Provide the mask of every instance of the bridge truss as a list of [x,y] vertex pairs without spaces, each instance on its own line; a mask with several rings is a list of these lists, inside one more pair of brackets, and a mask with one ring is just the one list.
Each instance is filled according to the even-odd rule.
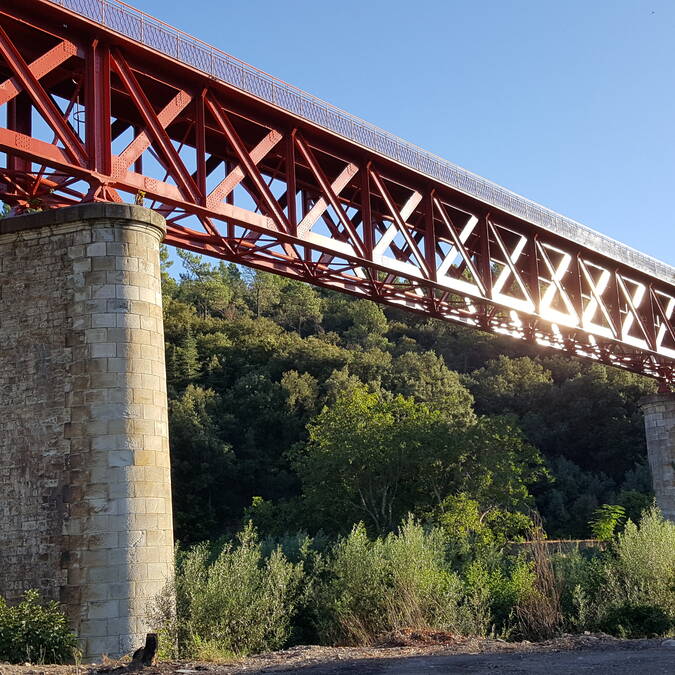
[[149,205],[167,217],[169,244],[485,331],[493,332],[657,378],[666,386],[675,380],[675,270],[389,135],[115,0],[3,0],[0,12],[0,153],[0,198],[18,212],[94,201],[133,202]]

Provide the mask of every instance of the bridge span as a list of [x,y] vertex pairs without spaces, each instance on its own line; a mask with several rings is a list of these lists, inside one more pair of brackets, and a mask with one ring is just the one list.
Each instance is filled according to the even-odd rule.
[[275,273],[653,377],[661,382],[662,392],[645,403],[650,460],[658,501],[668,516],[675,519],[675,404],[667,389],[675,382],[675,269],[444,160],[269,75],[117,0],[2,0],[0,16],[0,195],[18,217],[0,223],[0,592],[13,597],[28,583],[67,604],[88,656],[119,653],[137,645],[146,626],[145,606],[170,575],[172,556],[171,510],[158,253],[160,238],[172,245]]

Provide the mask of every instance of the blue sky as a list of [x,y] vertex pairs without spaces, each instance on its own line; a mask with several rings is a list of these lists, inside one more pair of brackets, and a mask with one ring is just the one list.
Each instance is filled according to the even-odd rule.
[[318,0],[197,0],[169,3],[164,0],[134,0],[131,4],[285,80],[479,174],[675,266],[675,211],[672,198],[675,186],[675,3],[670,0],[359,0],[322,1]]

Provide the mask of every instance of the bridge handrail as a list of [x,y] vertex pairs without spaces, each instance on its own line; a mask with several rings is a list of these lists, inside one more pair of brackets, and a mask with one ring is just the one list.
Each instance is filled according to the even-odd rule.
[[462,192],[477,198],[513,215],[596,251],[617,261],[659,278],[670,284],[675,284],[675,268],[509,190],[419,147],[230,55],[119,0],[48,0],[136,41],[320,126]]

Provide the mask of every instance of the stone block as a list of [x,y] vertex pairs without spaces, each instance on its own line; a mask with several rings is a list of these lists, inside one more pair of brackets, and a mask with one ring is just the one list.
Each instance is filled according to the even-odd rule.
[[106,244],[103,242],[97,242],[90,244],[86,247],[86,256],[90,257],[90,258],[102,256],[107,256]]
[[[105,601],[95,601],[88,603],[88,610],[87,614],[89,619],[104,619],[119,618],[120,600],[107,600]],[[102,568],[107,575],[114,571],[114,568]],[[113,579],[109,579],[110,582],[116,581]]]

